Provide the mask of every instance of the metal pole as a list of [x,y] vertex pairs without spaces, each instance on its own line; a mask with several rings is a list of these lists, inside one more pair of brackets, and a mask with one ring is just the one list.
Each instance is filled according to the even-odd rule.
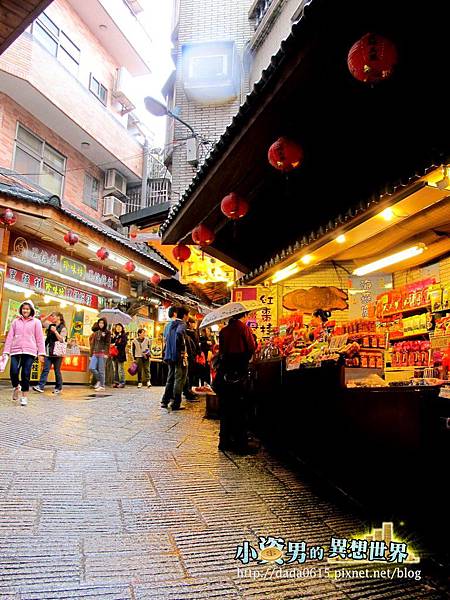
[[143,169],[142,176],[141,191],[140,208],[142,209],[147,206],[147,188],[148,184],[149,162],[149,145],[146,137],[144,144],[143,151]]

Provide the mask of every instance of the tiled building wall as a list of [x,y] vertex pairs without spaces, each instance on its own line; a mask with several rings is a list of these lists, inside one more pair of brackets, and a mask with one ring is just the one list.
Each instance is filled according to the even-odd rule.
[[[252,30],[248,17],[248,13],[252,0],[186,0],[181,0],[179,7],[179,24],[178,49],[181,50],[182,43],[219,40],[234,40],[242,62],[245,47],[251,36]],[[180,117],[191,125],[194,130],[209,140],[216,141],[221,135],[237,111],[247,91],[247,83],[244,76],[242,80],[242,92],[234,101],[220,106],[197,105],[187,99],[182,86],[180,56],[179,51],[177,67],[177,79],[175,91],[175,105]],[[173,155],[173,189],[172,201],[177,202],[197,171],[186,160],[186,149],[184,143],[175,144]],[[176,122],[174,136],[175,140],[185,137],[188,133],[186,128]],[[206,157],[206,148],[200,148],[200,163]]]
[[[434,271],[433,267],[424,269],[418,268],[399,272],[394,275],[394,287],[400,287],[406,284],[422,280],[428,278]],[[439,278],[442,288],[450,288],[450,257],[447,257],[436,263],[437,267],[436,271],[439,275]]]

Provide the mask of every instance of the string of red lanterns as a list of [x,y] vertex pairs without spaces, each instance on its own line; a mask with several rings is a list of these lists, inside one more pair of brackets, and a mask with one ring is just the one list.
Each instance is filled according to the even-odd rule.
[[109,251],[104,247],[100,247],[96,252],[97,257],[101,260],[103,261],[107,259],[109,256]]
[[208,227],[205,224],[201,223],[193,229],[191,234],[193,242],[198,245],[202,247],[210,245],[214,242],[215,237],[215,233]]
[[159,274],[155,273],[155,275],[154,273],[150,279],[150,281],[153,285],[157,286],[161,282],[161,278]]
[[0,222],[4,225],[8,227],[8,226],[12,226],[16,223],[17,219],[14,213],[11,209],[7,208],[0,214]]
[[125,263],[124,268],[130,274],[135,271],[136,267],[133,261],[130,260]]
[[221,210],[224,215],[233,220],[237,220],[244,217],[248,213],[249,209],[249,205],[247,201],[236,193],[232,192],[223,198],[221,202]]
[[182,263],[189,259],[191,255],[191,251],[189,247],[183,244],[178,244],[173,248],[172,253],[174,257],[178,262]]

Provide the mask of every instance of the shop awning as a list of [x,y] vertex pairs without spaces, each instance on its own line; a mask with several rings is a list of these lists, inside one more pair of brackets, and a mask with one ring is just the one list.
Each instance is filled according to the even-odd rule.
[[[251,271],[326,222],[338,220],[352,206],[367,203],[409,182],[417,174],[423,174],[429,166],[442,164],[450,152],[446,101],[447,43],[448,5],[437,0],[422,4],[420,11],[408,1],[313,0],[278,52],[180,200],[171,210],[161,229],[164,243],[191,242],[190,231],[202,221],[216,231],[216,239],[208,252],[245,272]],[[372,87],[354,80],[345,64],[350,46],[367,32],[378,32],[396,43],[400,59],[392,79]],[[268,164],[267,151],[273,141],[283,134],[296,140],[304,147],[305,159],[301,167],[286,177]],[[250,213],[235,228],[220,212],[220,200],[232,190],[239,193],[250,201]]]
[[[62,240],[69,227],[81,233],[84,229],[89,239],[95,244],[96,240],[101,245],[105,244],[105,237],[112,246],[111,250],[124,252],[128,258],[136,260],[147,268],[156,271],[162,275],[170,277],[176,274],[177,270],[162,254],[145,244],[138,244],[131,242],[128,238],[97,221],[91,219],[85,214],[75,208],[68,208],[61,206],[60,199],[56,196],[46,195],[33,189],[33,187],[19,181],[11,175],[0,174],[0,199],[4,199],[3,204],[7,205],[9,199],[15,201],[10,207],[20,214],[24,225],[32,231],[36,230],[36,225],[32,223],[37,219],[41,220],[38,230],[39,237]],[[96,234],[100,237],[96,238],[92,234]]]

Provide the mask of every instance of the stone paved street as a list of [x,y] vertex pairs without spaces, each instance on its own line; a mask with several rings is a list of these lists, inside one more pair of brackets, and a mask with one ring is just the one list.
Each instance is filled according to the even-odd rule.
[[170,414],[158,407],[161,390],[110,390],[96,397],[86,388],[66,388],[62,397],[33,394],[27,408],[12,403],[8,388],[0,389],[0,600],[40,600],[51,599],[133,600],[258,599],[359,600],[363,598],[436,599],[448,597],[425,581],[351,579],[343,582],[328,577],[253,579],[237,572],[243,565],[234,559],[236,548],[244,539],[257,546],[257,535],[270,535],[328,545],[331,535],[350,536],[364,525],[348,511],[334,504],[264,451],[249,457],[220,454],[217,449],[217,421],[204,419],[204,402],[188,405],[186,410]]

